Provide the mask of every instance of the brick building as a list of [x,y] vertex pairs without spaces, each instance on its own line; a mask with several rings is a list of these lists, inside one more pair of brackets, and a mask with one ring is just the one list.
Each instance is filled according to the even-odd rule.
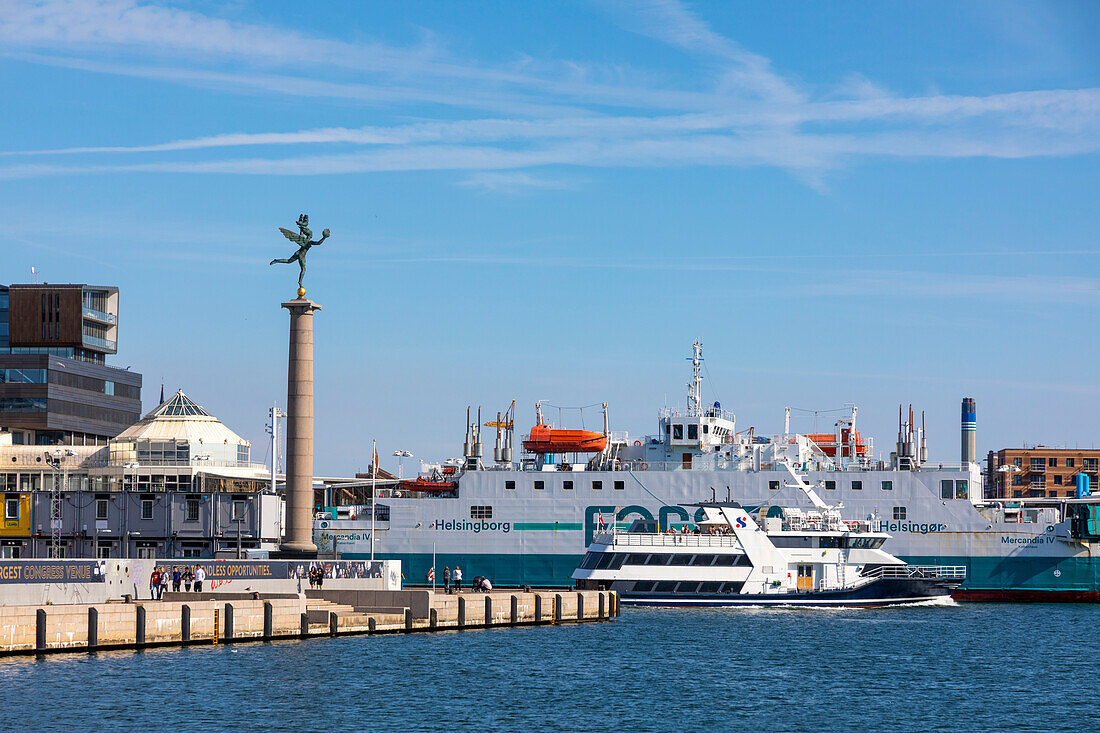
[[1100,449],[1074,449],[1045,447],[1040,445],[1032,448],[1010,448],[988,453],[986,472],[986,498],[1028,498],[1071,497],[1076,495],[1077,475],[1083,473],[1088,477],[1090,490],[1098,490],[1098,466],[1100,462]]

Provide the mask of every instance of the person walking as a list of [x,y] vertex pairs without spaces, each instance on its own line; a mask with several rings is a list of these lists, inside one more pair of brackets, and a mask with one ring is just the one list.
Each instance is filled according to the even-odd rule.
[[189,565],[184,568],[183,577],[185,592],[191,592],[192,582],[194,578],[192,567]]
[[444,590],[445,594],[449,594],[452,575],[449,566],[444,568],[443,574],[443,578]]
[[202,584],[205,579],[205,572],[201,565],[196,565],[194,573],[194,590],[197,594],[202,592]]
[[163,598],[163,594],[167,591],[169,587],[170,575],[169,571],[167,567],[162,567],[161,572],[161,586],[160,597]]
[[178,565],[173,567],[171,578],[172,578],[172,591],[177,593],[180,592],[182,579],[182,573]]
[[461,588],[462,578],[462,572],[459,566],[457,564],[452,573],[452,578],[455,588],[455,592],[460,592]]
[[159,566],[154,566],[150,576],[149,584],[150,586],[150,600],[159,600],[160,583],[161,575]]

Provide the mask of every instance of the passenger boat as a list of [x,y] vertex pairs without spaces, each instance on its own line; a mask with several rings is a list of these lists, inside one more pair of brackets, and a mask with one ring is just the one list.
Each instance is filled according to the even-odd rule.
[[946,598],[966,579],[964,566],[910,566],[880,548],[890,535],[872,530],[869,521],[843,522],[838,508],[804,512],[800,509],[772,507],[758,524],[747,509],[737,502],[710,502],[698,504],[705,516],[693,533],[659,533],[653,520],[636,520],[627,532],[612,530],[597,533],[579,568],[572,575],[580,587],[617,590],[623,604],[653,606],[746,606],[857,607],[904,605]]

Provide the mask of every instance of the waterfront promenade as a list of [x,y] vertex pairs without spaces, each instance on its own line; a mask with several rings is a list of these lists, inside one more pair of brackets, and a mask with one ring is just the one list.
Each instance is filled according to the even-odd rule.
[[440,594],[425,590],[311,590],[304,593],[262,597],[257,594],[227,593],[167,593],[164,600],[86,604],[0,606],[0,655],[87,651],[195,644],[213,644],[359,634],[386,634],[570,623],[610,620],[618,615],[617,594],[610,592],[543,590],[529,592],[500,590],[489,593]]

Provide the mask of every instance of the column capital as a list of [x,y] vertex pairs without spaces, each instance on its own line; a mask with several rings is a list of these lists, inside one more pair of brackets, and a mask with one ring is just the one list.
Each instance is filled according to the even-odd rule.
[[298,298],[281,304],[281,306],[293,312],[297,310],[301,312],[321,310],[322,306],[314,301],[304,298]]

